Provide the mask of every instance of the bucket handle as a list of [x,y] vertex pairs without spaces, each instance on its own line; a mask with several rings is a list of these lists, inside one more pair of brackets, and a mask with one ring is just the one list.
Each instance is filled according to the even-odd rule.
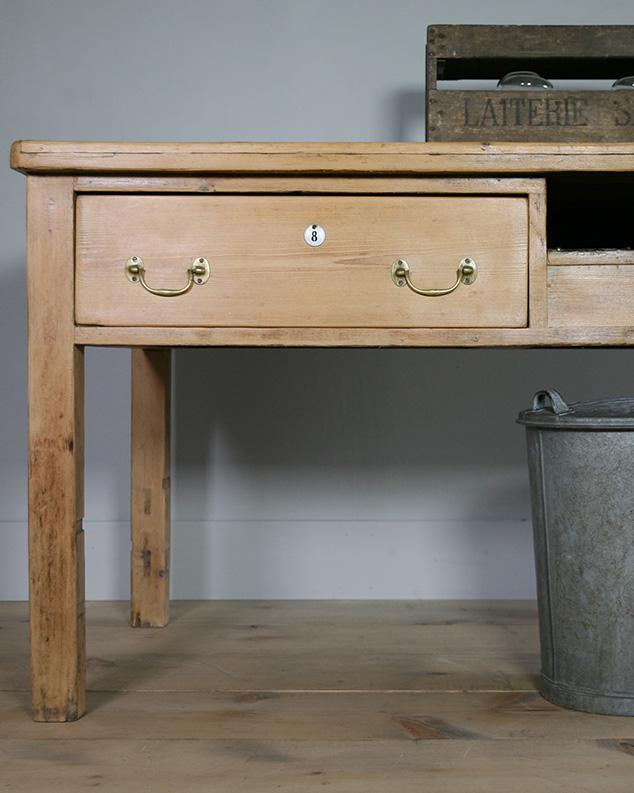
[[546,400],[550,400],[553,411],[556,415],[562,415],[574,412],[567,404],[558,392],[553,389],[549,389],[545,390],[541,390],[534,395],[533,402],[533,410],[545,409],[547,407]]

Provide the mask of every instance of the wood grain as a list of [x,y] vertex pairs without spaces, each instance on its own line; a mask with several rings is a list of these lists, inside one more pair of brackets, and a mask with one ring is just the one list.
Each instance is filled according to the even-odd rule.
[[[301,792],[327,788],[355,793],[432,790],[447,793],[466,790],[478,793],[577,793],[584,790],[630,793],[634,745],[628,719],[593,715],[561,709],[541,699],[534,688],[539,659],[535,602],[414,601],[175,602],[172,624],[161,630],[133,631],[126,626],[127,606],[121,602],[88,604],[89,714],[79,722],[65,725],[37,725],[29,719],[27,691],[10,689],[0,692],[0,778],[7,789],[38,793],[45,778],[47,791],[70,793],[95,788],[124,793],[151,789],[158,793],[251,790]],[[27,660],[26,604],[1,604],[0,609],[0,668]],[[240,688],[216,689],[201,679],[201,669],[218,661],[213,651],[220,636],[241,662]],[[313,655],[313,670],[303,681],[316,687],[272,690],[254,685],[279,679],[279,668],[305,653]],[[434,657],[444,659],[447,675],[436,675],[437,688],[422,691],[411,673],[411,660],[419,651],[424,666]],[[170,689],[148,688],[146,673],[149,667],[173,667]],[[353,691],[330,689],[332,680],[353,674],[355,658],[366,688]],[[120,664],[128,669],[118,688],[102,689],[109,674],[114,682]],[[396,678],[411,678],[408,690],[392,690],[383,686]],[[512,663],[516,680],[534,681],[516,689],[507,673]],[[483,672],[499,688],[480,690]],[[389,656],[390,664],[383,677],[378,666]],[[367,663],[376,665],[375,675],[367,677]],[[167,650],[180,647],[184,650],[168,657]],[[292,685],[303,680],[299,668]]]
[[182,690],[181,677],[195,690],[255,691],[480,690],[505,691],[535,689],[539,651],[533,602],[513,604],[483,602],[445,603],[370,601],[357,603],[331,602],[240,601],[221,603],[208,602],[192,603],[173,601],[170,629],[120,630],[112,642],[113,610],[93,605],[88,630],[89,647],[88,684],[92,690]]
[[[599,718],[573,711],[565,711],[541,698],[536,691],[506,692],[308,692],[135,692],[129,691],[115,696],[107,692],[88,692],[88,707],[95,717],[82,721],[80,733],[83,740],[135,740],[140,736],[149,741],[221,740],[252,741],[265,737],[277,741],[321,741],[326,736],[333,741],[419,741],[472,740],[480,742],[492,740],[556,741],[621,739],[628,733],[622,717]],[[0,712],[14,739],[36,739],[43,742],[58,741],[65,736],[58,731],[44,731],[23,717],[27,695],[3,691],[0,695]]]
[[[562,327],[505,329],[491,328],[466,329],[410,328],[389,329],[383,328],[193,328],[91,327],[76,327],[75,337],[77,344],[143,347],[155,345],[184,346],[255,346],[310,347],[451,347],[470,348],[554,346],[567,347],[590,346],[628,346],[634,344],[634,328],[630,325],[614,327],[598,324]],[[604,322],[600,315],[596,323]]]
[[85,652],[83,502],[83,350],[75,346],[72,311],[68,310],[73,301],[73,202],[72,179],[64,177],[29,177],[27,191],[29,347],[29,527],[31,658],[34,719],[45,721],[69,721],[79,718],[84,711]]
[[[602,68],[610,77],[612,73],[614,59],[634,59],[634,48],[632,40],[633,25],[501,25],[478,24],[474,25],[430,25],[427,30],[429,53],[432,57],[463,60],[471,58],[496,59],[507,59],[511,57],[529,60],[558,57],[560,62],[552,66],[559,69],[558,76],[569,73],[571,68],[570,59],[598,58],[604,62],[597,64],[587,63],[583,76],[590,77]],[[583,65],[578,63],[571,67],[578,78]],[[498,77],[500,72],[492,71],[487,76]],[[524,69],[528,67],[524,61]]]
[[[249,601],[201,602],[172,601],[170,626],[131,631],[127,603],[89,603],[87,680],[89,690],[115,693],[123,691],[220,691],[247,694],[254,691],[285,692],[329,691],[334,692],[394,691],[402,693],[475,690],[505,692],[535,690],[540,655],[534,601],[503,602],[475,601]],[[28,679],[20,674],[27,656],[26,627],[19,611],[26,617],[26,606],[17,604],[10,611],[4,606],[0,646],[5,648],[0,667],[0,690],[24,689]]]
[[634,98],[629,91],[523,91],[430,90],[427,95],[428,109],[428,140],[433,141],[473,142],[482,140],[522,142],[528,140],[544,141],[599,142],[631,142],[634,135]]
[[532,330],[548,327],[548,302],[546,270],[547,266],[546,205],[546,185],[542,191],[531,194],[528,199],[529,238],[528,245],[529,267],[529,325]]
[[[76,311],[77,324],[96,325],[306,327],[524,327],[527,322],[528,263],[528,200],[522,196],[357,196],[222,196],[81,196],[78,200]],[[156,289],[177,289],[187,282],[186,271],[199,256],[207,258],[212,268],[209,282],[177,298],[159,297],[128,281],[123,266],[132,254],[144,259],[147,282]],[[447,288],[455,282],[458,264],[467,256],[478,263],[478,278],[470,287],[463,284],[452,294],[432,299],[393,284],[390,267],[399,257],[408,261],[414,283],[423,288]],[[325,243],[313,248],[304,241],[304,229],[318,223],[326,230]]]
[[[634,171],[634,144],[442,144],[89,143],[20,141],[12,147],[12,166],[28,173],[31,612],[34,716],[46,720],[73,720],[83,713],[84,651],[82,491],[83,344],[132,346],[139,365],[134,397],[137,424],[133,455],[138,487],[133,500],[134,622],[160,624],[166,617],[168,554],[167,494],[163,492],[168,460],[166,357],[138,349],[186,345],[439,346],[633,345],[631,260],[622,251],[613,263],[603,253],[572,260],[554,254],[546,277],[545,188],[559,190],[560,225],[566,223],[566,189],[610,189],[605,174],[620,174],[616,198],[627,195],[626,175]],[[509,638],[497,625],[490,634],[475,611],[468,612],[477,629],[456,624],[473,653],[448,646],[458,637],[441,625],[408,624],[408,631],[390,631],[376,606],[366,632],[347,622],[330,624],[326,635],[303,621],[289,634],[285,621],[239,623],[202,625],[182,614],[174,630],[134,632],[114,638],[96,621],[88,666],[91,687],[107,693],[143,687],[164,691],[181,690],[184,677],[196,691],[232,691],[248,697],[256,691],[320,691],[356,693],[367,691],[530,691],[534,687],[535,641],[518,656],[500,651]],[[155,297],[126,279],[122,267],[130,254],[145,258],[151,285],[173,289],[180,286],[202,243],[209,248],[213,274],[208,284],[176,299]],[[390,268],[395,257],[408,258],[417,285],[443,287],[464,255],[477,259],[480,269],[477,282],[443,298],[423,298],[391,283]],[[454,737],[462,728],[438,717],[398,709],[393,727],[417,743]],[[325,247],[308,251],[300,235],[323,211],[328,232]],[[10,653],[4,685],[23,688],[23,668]],[[601,244],[609,245],[614,224],[601,229]],[[83,220],[76,227],[75,197]],[[628,755],[627,741],[616,748]]]
[[634,324],[634,267],[630,264],[603,264],[594,265],[558,266],[548,268],[549,298],[549,321],[552,326],[569,327],[582,327],[590,325],[602,325],[608,327],[630,326]]
[[169,622],[170,564],[170,435],[171,413],[171,349],[136,349],[132,351],[131,492],[131,624],[135,627],[162,627]]
[[548,251],[548,265],[558,266],[581,265],[596,265],[607,264],[611,265],[628,264],[634,264],[634,251],[630,249],[604,249],[570,250],[552,249]]
[[[597,142],[632,141],[634,137],[634,98],[623,91],[606,90],[597,80],[613,80],[634,72],[634,48],[632,44],[633,26],[440,25],[428,27],[427,46],[427,138],[431,141],[476,141],[483,140],[512,141]],[[503,75],[519,70],[531,70],[553,81],[555,90],[496,91],[475,81],[498,81]],[[571,90],[557,80],[594,81],[594,90]],[[437,90],[447,86],[447,81],[458,81],[456,90]]]
[[16,141],[11,148],[11,164],[14,169],[29,173],[124,173],[132,170],[141,174],[231,173],[322,174],[400,174],[522,174],[600,170],[611,171],[634,171],[634,143],[520,143],[484,142],[476,143],[139,143],[47,141]]
[[540,193],[544,191],[544,180],[536,177],[527,178],[500,176],[484,177],[420,176],[415,179],[405,176],[365,178],[361,176],[346,177],[297,175],[293,176],[248,175],[180,176],[154,176],[143,174],[132,176],[102,175],[81,175],[75,177],[75,190],[80,193],[124,192],[130,190],[137,192],[184,192],[209,194],[220,193],[250,193],[307,195],[316,194],[381,194],[392,195],[417,194],[421,195],[440,194],[525,194]]
[[0,757],[0,773],[18,790],[28,792],[41,790],[42,779],[46,779],[46,790],[55,793],[72,793],[95,787],[114,793],[133,793],[150,789],[158,793],[171,793],[176,790],[206,793],[212,784],[214,793],[228,793],[256,789],[264,793],[313,793],[326,787],[348,793],[391,793],[396,789],[405,793],[419,793],[423,785],[437,793],[509,793],[542,793],[610,790],[610,793],[631,793],[632,759],[630,739],[582,740],[417,741],[409,740],[377,741],[280,741],[262,737],[251,741],[209,740],[154,741],[141,739],[85,741],[11,741]]

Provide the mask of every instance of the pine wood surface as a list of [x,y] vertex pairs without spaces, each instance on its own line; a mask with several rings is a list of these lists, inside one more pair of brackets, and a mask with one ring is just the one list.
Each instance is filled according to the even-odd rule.
[[549,306],[549,322],[551,326],[591,326],[599,323],[605,326],[621,327],[633,324],[634,318],[631,296],[634,285],[634,268],[629,264],[612,264],[603,263],[594,265],[584,265],[552,266],[548,268]]
[[75,342],[80,345],[142,347],[157,345],[168,345],[173,347],[222,346],[335,347],[472,347],[476,348],[552,346],[570,347],[607,346],[629,346],[634,344],[634,327],[606,327],[601,317],[601,325],[572,324],[566,327],[502,329],[494,328],[463,329],[447,328],[266,328],[168,328],[76,327]]
[[630,249],[621,250],[617,249],[561,250],[557,249],[548,250],[548,264],[555,266],[598,265],[605,265],[634,264],[634,251]]
[[[210,196],[90,195],[77,198],[76,320],[79,325],[317,327],[525,327],[528,301],[527,254],[528,219],[527,200],[524,196]],[[126,278],[123,265],[133,254],[143,259],[148,284],[155,289],[177,289],[187,282],[186,271],[199,256],[207,258],[212,269],[209,281],[172,300],[152,294]],[[409,263],[414,284],[422,289],[447,288],[455,284],[457,267],[466,256],[478,262],[478,277],[472,285],[461,284],[453,293],[430,300],[392,282],[391,265],[401,257]],[[327,232],[325,242],[313,248],[304,241],[304,229],[319,222]]]
[[82,522],[83,514],[83,350],[75,347],[73,317],[68,308],[74,301],[74,278],[68,264],[73,255],[73,202],[72,179],[60,176],[49,178],[29,176],[27,188],[27,262],[28,266],[29,342],[28,380],[29,398],[29,557],[32,632],[31,659],[34,692],[33,715],[36,720],[61,721],[78,718],[84,711],[84,542]]
[[[544,186],[549,188],[550,246],[628,248],[629,238],[604,219],[590,238],[565,233],[577,215],[566,211],[565,192],[581,185],[583,195],[611,196],[610,211],[628,194],[623,176],[634,169],[634,145],[374,144],[126,144],[22,141],[12,147],[12,166],[28,173],[28,249],[30,324],[30,543],[33,712],[36,720],[72,721],[84,712],[84,637],[82,499],[82,344],[105,344],[140,348],[164,345],[433,346],[632,345],[634,336],[627,300],[615,292],[632,280],[623,258],[589,264],[582,254],[550,268],[551,288],[548,295]],[[447,654],[428,655],[399,635],[359,634],[354,625],[332,625],[320,653],[311,645],[315,631],[301,624],[266,635],[255,620],[239,632],[219,633],[213,645],[205,644],[206,631],[192,636],[177,628],[156,639],[153,652],[141,644],[118,658],[111,637],[89,659],[94,691],[182,691],[184,679],[197,681],[191,692],[365,692],[501,691],[531,691],[534,683],[518,659],[482,650],[443,664]],[[143,376],[135,403],[153,404],[147,425],[139,424],[135,437],[141,491],[133,500],[134,622],[155,624],[166,621],[166,589],[158,580],[166,573],[169,543],[166,492],[168,452],[166,387]],[[431,303],[391,284],[384,260],[379,283],[375,251],[399,258],[411,255],[399,249],[419,223],[384,217],[385,195],[400,215],[421,201],[435,203],[434,227],[423,231],[436,254],[448,239],[463,241],[455,216],[477,245],[480,224],[486,227],[485,259],[493,249],[497,257],[495,286],[486,267],[475,284]],[[180,274],[204,253],[194,248],[224,206],[236,236],[219,257],[226,260],[216,307],[191,303],[199,287],[161,309],[165,314],[157,318],[154,297],[120,275],[94,288],[107,262],[118,261],[117,268],[131,255],[147,258],[145,251],[117,249],[119,243],[160,243],[146,262],[152,285],[178,289],[182,282],[160,284],[160,259],[179,259]],[[293,228],[316,222],[313,209],[329,206],[329,221],[348,215],[343,227],[357,239],[340,247],[313,272],[296,259],[296,238],[281,251],[293,277],[300,270],[303,279],[290,278],[270,251],[259,254],[262,235],[290,201]],[[372,223],[380,232],[367,250],[354,223],[358,207],[373,202]],[[242,231],[244,204],[275,207],[260,214],[256,238]],[[483,207],[520,206],[500,229],[499,214],[484,224]],[[194,209],[208,204],[217,210],[188,228]],[[353,273],[370,264],[363,301]],[[444,277],[420,280],[417,261],[415,283],[426,288],[445,286]],[[142,207],[126,233],[131,200]],[[8,664],[8,680],[21,679],[25,669]],[[455,299],[465,303],[451,319],[444,315]],[[97,206],[86,234],[85,207]],[[272,667],[269,648],[278,642],[280,655]],[[155,211],[162,201],[170,202],[167,215]],[[107,218],[104,206],[125,207]],[[174,235],[167,234],[174,217],[179,225]],[[481,253],[470,250],[458,254],[479,259]],[[488,627],[469,643],[480,645]],[[400,312],[403,295],[413,308]],[[154,446],[144,462],[143,443]],[[149,616],[150,602],[161,614]],[[564,281],[572,288],[561,296]],[[383,300],[383,282],[390,290]]]
[[546,278],[544,277],[547,264],[546,211],[546,195],[545,190],[537,191],[528,196],[528,211],[529,233],[528,247],[529,265],[529,319],[528,326],[532,329],[545,329],[548,324],[548,299]]
[[222,173],[335,174],[434,174],[539,173],[596,170],[598,157],[603,171],[634,171],[634,143],[514,143],[494,142],[489,134],[484,142],[473,143],[204,143],[79,142],[63,141],[16,141],[11,148],[11,168],[27,173],[122,173],[132,170],[149,174]]
[[417,178],[392,176],[388,177],[375,176],[368,178],[359,175],[343,177],[331,176],[325,177],[301,174],[281,176],[261,175],[234,175],[221,174],[210,176],[198,175],[182,176],[135,174],[135,176],[101,175],[82,175],[74,177],[75,190],[79,193],[93,193],[124,192],[132,189],[135,193],[154,192],[218,194],[231,193],[308,195],[313,194],[325,195],[335,193],[348,195],[363,194],[490,194],[498,195],[544,193],[546,180],[536,177],[525,178],[502,176],[480,177],[425,176],[421,175]]
[[171,541],[171,479],[170,475],[171,429],[171,349],[133,349],[132,354],[131,379],[131,585],[131,625],[138,627],[163,627],[169,620],[170,545]]
[[332,601],[328,602],[174,602],[170,626],[133,631],[127,625],[128,608],[126,603],[88,603],[88,713],[81,721],[65,724],[34,724],[29,713],[27,604],[0,604],[0,778],[3,789],[28,792],[42,790],[67,793],[94,788],[116,793],[191,791],[315,791],[327,787],[342,793],[432,790],[439,793],[555,793],[631,793],[634,770],[634,722],[628,718],[599,716],[561,709],[543,700],[536,691],[539,656],[535,603],[531,602]]

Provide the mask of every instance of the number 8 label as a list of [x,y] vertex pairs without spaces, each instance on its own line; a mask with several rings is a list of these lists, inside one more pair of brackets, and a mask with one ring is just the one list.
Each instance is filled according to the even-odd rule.
[[304,239],[308,245],[315,247],[319,246],[325,241],[326,235],[325,230],[320,225],[312,224],[305,229],[304,234]]

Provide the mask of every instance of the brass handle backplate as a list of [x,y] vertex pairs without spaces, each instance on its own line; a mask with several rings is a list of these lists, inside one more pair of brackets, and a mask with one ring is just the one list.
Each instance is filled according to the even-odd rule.
[[399,259],[393,263],[391,270],[392,279],[395,284],[400,287],[407,285],[413,291],[418,294],[426,296],[434,297],[446,295],[456,290],[461,283],[468,285],[472,284],[477,278],[477,267],[476,263],[473,259],[466,257],[460,263],[457,272],[457,281],[451,286],[444,289],[421,289],[413,285],[410,276],[410,269],[408,263],[403,259]]
[[200,257],[194,260],[192,265],[187,271],[188,277],[188,281],[186,285],[179,289],[155,289],[148,285],[145,279],[145,271],[143,261],[139,256],[131,256],[127,261],[125,265],[125,272],[127,279],[134,283],[139,283],[149,292],[154,295],[165,297],[172,297],[182,295],[189,291],[195,284],[201,285],[207,282],[210,276],[210,267],[207,259]]

